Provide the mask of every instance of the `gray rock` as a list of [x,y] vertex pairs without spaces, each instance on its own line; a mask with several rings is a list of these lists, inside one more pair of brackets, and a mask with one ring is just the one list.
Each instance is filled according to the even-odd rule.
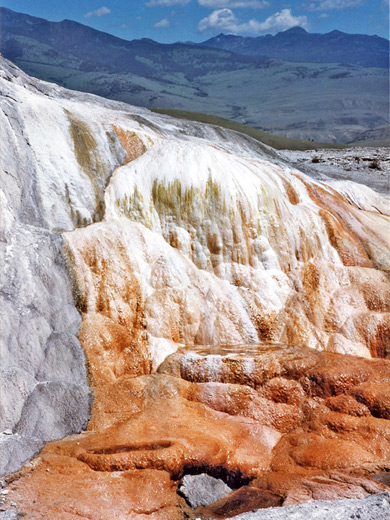
[[16,434],[9,436],[0,436],[1,470],[3,474],[9,473],[21,467],[25,463],[29,461],[44,445],[44,440],[30,437],[26,437]]
[[7,510],[9,511],[0,512],[0,520],[18,520],[18,515],[16,511],[14,510]]
[[52,382],[38,383],[29,396],[25,403],[21,418],[16,428],[16,432],[32,438],[36,438],[48,441],[54,438],[60,438],[73,432],[81,431],[86,425],[85,419],[88,415],[89,407],[89,390],[82,385],[73,384],[66,382]]
[[362,499],[357,499],[334,501],[312,501],[293,506],[263,509],[251,512],[241,514],[231,518],[231,520],[337,520],[389,520],[390,516],[390,496],[388,492],[375,495]]
[[[45,198],[42,187],[47,176],[38,160],[26,127],[25,108],[12,96],[13,80],[16,84],[24,81],[17,69],[13,69],[12,83],[8,80],[0,98],[0,155],[1,159],[0,178],[0,307],[1,311],[0,384],[1,405],[0,414],[0,432],[8,431],[9,435],[0,434],[0,476],[15,471],[41,449],[45,441],[53,440],[81,430],[89,417],[89,393],[84,352],[77,338],[81,317],[74,304],[72,288],[63,253],[63,238],[50,224],[48,211],[41,206]],[[50,196],[53,213],[59,205]]]
[[11,230],[3,229],[4,241],[0,242],[0,252],[3,267],[0,288],[0,296],[2,332],[0,382],[0,393],[2,397],[2,407],[0,413],[0,431],[11,430],[20,434],[20,438],[1,444],[0,476],[16,470],[42,447],[44,441],[54,440],[81,430],[89,417],[89,394],[84,353],[77,337],[81,318],[74,305],[70,281],[62,254],[62,239],[58,234],[30,226],[22,226],[15,222]]
[[183,478],[182,483],[179,488],[180,493],[184,496],[193,509],[195,508],[209,505],[226,496],[232,492],[231,488],[225,484],[222,480],[214,478],[206,474],[201,474],[199,475],[187,475]]

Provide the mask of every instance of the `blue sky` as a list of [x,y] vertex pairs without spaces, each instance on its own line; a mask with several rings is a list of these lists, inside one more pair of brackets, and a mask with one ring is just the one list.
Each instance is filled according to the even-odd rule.
[[273,34],[297,25],[303,26],[310,32],[327,32],[336,29],[350,33],[375,34],[389,38],[389,0],[187,0],[12,0],[0,0],[0,5],[21,12],[55,21],[71,19],[129,40],[146,37],[162,42],[187,41],[202,41],[220,33],[255,36],[269,33]]

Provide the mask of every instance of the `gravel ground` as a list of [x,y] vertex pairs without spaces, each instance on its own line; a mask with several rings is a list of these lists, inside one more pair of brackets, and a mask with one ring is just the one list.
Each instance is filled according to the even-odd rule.
[[377,192],[390,198],[390,148],[377,148],[355,147],[346,149],[326,149],[303,151],[298,151],[284,150],[278,153],[283,157],[289,161],[298,169],[319,180],[325,180],[329,178],[340,180],[348,180],[367,185]]
[[259,510],[241,514],[230,519],[233,520],[359,520],[390,520],[390,495],[387,493],[382,493],[370,496],[364,499],[357,499],[334,501],[312,501],[294,506],[271,508]]

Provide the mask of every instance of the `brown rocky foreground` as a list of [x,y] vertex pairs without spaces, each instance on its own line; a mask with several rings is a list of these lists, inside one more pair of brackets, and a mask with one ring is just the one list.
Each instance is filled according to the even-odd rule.
[[[291,505],[311,500],[335,500],[343,498],[360,498],[389,489],[384,483],[390,466],[390,360],[368,359],[296,347],[264,346],[239,348],[219,347],[183,350],[169,356],[155,374],[119,378],[113,383],[96,387],[93,415],[87,432],[48,444],[37,457],[20,471],[8,477],[7,504],[15,503],[19,512],[32,519],[72,520],[82,518],[96,519],[179,519],[202,516],[224,518],[262,507]],[[232,494],[207,507],[193,510],[177,492],[178,483],[185,474],[205,473],[222,479],[234,489]]]

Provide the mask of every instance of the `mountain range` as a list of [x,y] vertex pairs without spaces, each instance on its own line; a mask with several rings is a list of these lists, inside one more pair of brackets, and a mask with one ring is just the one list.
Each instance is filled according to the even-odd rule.
[[387,68],[389,64],[389,42],[382,37],[357,34],[348,34],[337,30],[324,34],[311,34],[301,27],[295,27],[279,33],[274,36],[270,35],[255,37],[246,37],[221,34],[204,42],[203,46],[222,49],[243,55],[254,56],[262,55],[287,61],[323,63],[341,63],[358,65],[366,67],[382,67]]
[[388,126],[388,73],[385,65],[388,54],[388,40],[374,36],[350,35],[336,31],[325,35],[310,34],[300,28],[294,28],[276,35],[254,38],[220,35],[200,44],[186,43],[162,44],[149,39],[127,41],[70,20],[55,23],[0,7],[1,34],[0,39],[1,52],[25,71],[34,76],[69,88],[93,93],[112,99],[147,107],[172,108],[207,113],[235,120],[262,130],[294,138],[343,143],[358,140],[366,133]]
[[260,57],[241,56],[222,49],[206,49],[200,45],[179,43],[169,44],[162,44],[146,38],[139,40],[127,41],[67,19],[59,23],[14,12],[5,8],[0,8],[2,32],[2,47],[4,56],[12,60],[20,59],[25,57],[28,42],[42,46],[42,59],[48,62],[50,58],[64,59],[71,56],[80,62],[80,69],[84,71],[99,70],[110,72],[129,72],[140,75],[159,78],[166,73],[184,73],[189,78],[201,75],[212,70],[218,72],[243,68],[254,68],[264,65],[265,60]]

